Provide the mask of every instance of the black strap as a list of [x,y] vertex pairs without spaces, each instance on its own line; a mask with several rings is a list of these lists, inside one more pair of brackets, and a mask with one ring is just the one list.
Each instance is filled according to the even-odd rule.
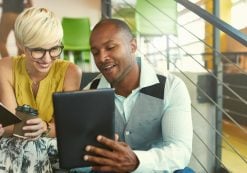
[[166,79],[166,77],[161,75],[157,74],[158,80],[159,78],[159,83],[155,84],[154,85],[142,88],[140,92],[146,94],[157,98],[164,99],[164,91]]
[[95,79],[90,86],[90,89],[97,89],[97,87],[99,83],[100,79]]

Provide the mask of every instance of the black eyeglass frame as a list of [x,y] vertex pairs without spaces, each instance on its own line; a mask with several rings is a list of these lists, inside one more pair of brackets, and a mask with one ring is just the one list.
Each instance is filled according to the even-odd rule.
[[[64,48],[64,46],[62,45],[57,45],[59,46],[55,46],[49,49],[39,48],[30,48],[26,47],[30,52],[31,56],[33,59],[38,61],[44,58],[45,55],[47,51],[48,51],[51,58],[53,60],[57,59],[62,53]],[[60,48],[61,51],[60,51],[58,55],[54,56],[52,56],[51,51],[57,49],[55,48]],[[34,51],[40,51],[42,52],[43,50],[43,53],[41,57],[37,57],[39,58],[33,56]]]

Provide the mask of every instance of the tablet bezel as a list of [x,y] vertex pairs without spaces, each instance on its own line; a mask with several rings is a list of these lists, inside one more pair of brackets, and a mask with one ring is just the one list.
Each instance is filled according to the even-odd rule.
[[5,106],[0,102],[0,125],[1,123],[3,127],[4,127],[15,124],[21,122],[21,119],[18,117],[13,113]]

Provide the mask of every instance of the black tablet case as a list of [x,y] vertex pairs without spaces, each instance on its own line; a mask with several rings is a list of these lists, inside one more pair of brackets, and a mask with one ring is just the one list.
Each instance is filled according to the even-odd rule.
[[113,89],[100,89],[98,90],[85,90],[74,92],[66,92],[54,93],[53,96],[54,111],[56,128],[57,141],[59,161],[60,167],[64,169],[69,169],[73,168],[91,166],[92,164],[83,160],[83,156],[86,154],[85,149],[87,144],[104,147],[96,141],[96,136],[100,134],[112,139],[114,139],[114,126],[115,122],[114,113],[115,106],[114,101],[114,93]]
[[21,119],[16,116],[16,115],[12,113],[1,103],[0,104],[0,125],[1,123],[3,127],[4,127],[14,124],[21,122]]

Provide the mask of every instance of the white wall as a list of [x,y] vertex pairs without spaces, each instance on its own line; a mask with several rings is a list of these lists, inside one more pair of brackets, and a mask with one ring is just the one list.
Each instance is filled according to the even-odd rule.
[[92,25],[93,25],[100,19],[101,15],[101,1],[97,0],[33,0],[33,2],[34,6],[41,7],[45,7],[56,13],[57,16],[61,18],[64,16],[69,17],[89,17]]
[[[38,7],[43,7],[47,8],[55,13],[58,17],[62,19],[62,17],[66,16],[67,17],[90,17],[91,27],[93,27],[101,17],[101,1],[99,0],[32,0],[33,2],[33,6]],[[13,32],[11,32],[8,39],[7,46],[9,52],[11,56],[12,56],[16,55],[17,51],[16,44],[15,46],[15,41]]]

